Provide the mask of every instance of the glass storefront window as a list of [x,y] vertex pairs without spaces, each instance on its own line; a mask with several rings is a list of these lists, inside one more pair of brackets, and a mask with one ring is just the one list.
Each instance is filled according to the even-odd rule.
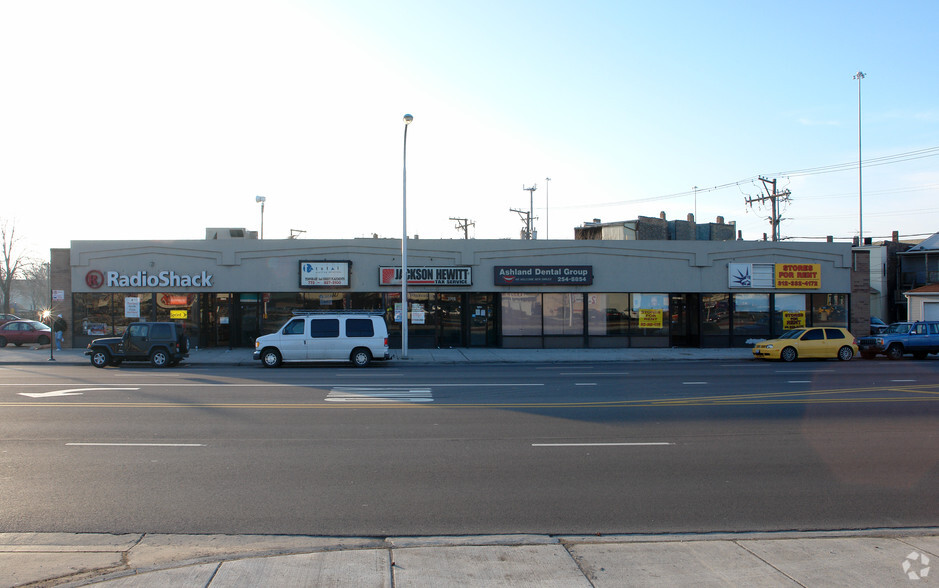
[[780,334],[786,331],[809,326],[806,308],[806,294],[776,294],[775,298],[773,324],[773,334]]
[[730,327],[730,298],[729,294],[723,293],[717,294],[702,294],[702,315],[701,319],[702,327],[701,335],[728,335]]
[[630,307],[629,300],[629,294],[623,293],[597,293],[587,295],[588,305],[588,333],[592,336],[615,335],[624,335],[628,333]]
[[542,295],[534,293],[503,293],[501,298],[502,334],[506,336],[542,336]]
[[770,319],[769,294],[733,294],[733,331],[734,335],[769,337],[770,332]]
[[669,310],[669,295],[664,293],[636,293],[631,295],[630,320],[629,326],[631,335],[642,335],[667,336],[669,332],[668,314]]
[[73,313],[75,329],[75,335],[97,337],[111,335],[113,331],[112,295],[108,293],[75,293],[73,297]]
[[848,327],[848,294],[812,294],[812,310],[813,326],[829,326]]
[[547,293],[543,294],[544,330],[544,335],[583,335],[584,322],[583,317],[583,293]]

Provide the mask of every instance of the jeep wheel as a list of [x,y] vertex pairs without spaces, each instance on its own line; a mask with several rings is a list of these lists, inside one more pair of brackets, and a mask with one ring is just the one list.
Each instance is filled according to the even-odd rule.
[[792,347],[785,347],[780,354],[780,359],[786,362],[790,362],[794,361],[797,357],[797,351]]
[[897,344],[892,344],[886,351],[886,355],[889,359],[894,360],[898,360],[902,358],[903,354],[903,350],[901,346]]
[[372,358],[371,354],[368,349],[362,348],[356,348],[352,353],[350,359],[355,367],[364,367],[368,366]]
[[150,357],[150,362],[153,367],[161,368],[169,366],[169,358],[168,353],[162,349],[158,349],[151,352]]
[[91,364],[95,367],[99,368],[103,368],[110,364],[112,360],[109,351],[102,349],[94,349],[90,357]]
[[842,361],[848,361],[852,359],[854,354],[852,348],[848,346],[844,346],[839,349],[838,354],[838,359]]
[[281,365],[282,357],[276,349],[267,349],[262,352],[261,356],[262,366],[269,368],[275,368]]

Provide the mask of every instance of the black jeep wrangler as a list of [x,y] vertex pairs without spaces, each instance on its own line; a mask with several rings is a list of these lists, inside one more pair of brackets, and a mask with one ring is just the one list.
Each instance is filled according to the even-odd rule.
[[84,354],[90,356],[91,364],[101,369],[109,365],[118,366],[124,361],[148,361],[155,367],[175,366],[189,354],[189,338],[183,332],[182,327],[173,322],[138,322],[130,324],[122,337],[98,338],[89,343]]

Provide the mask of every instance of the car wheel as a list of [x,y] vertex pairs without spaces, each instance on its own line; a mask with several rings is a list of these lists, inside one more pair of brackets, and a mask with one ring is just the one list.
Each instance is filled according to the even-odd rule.
[[280,353],[275,349],[267,349],[262,352],[261,359],[263,366],[269,368],[275,368],[281,365],[282,359]]
[[898,360],[902,358],[903,354],[903,350],[900,345],[894,344],[889,347],[886,351],[886,355],[889,359],[894,360]]
[[861,359],[862,358],[866,360],[874,359],[876,357],[876,353],[868,352],[860,352]]
[[368,349],[362,348],[356,348],[352,353],[350,359],[355,367],[364,367],[368,366],[372,358],[371,354]]
[[839,349],[838,354],[838,359],[842,361],[848,361],[852,359],[854,354],[852,348],[848,346],[844,346]]
[[45,345],[50,343],[50,339],[48,337],[44,336],[39,336],[37,339],[37,343],[40,345]]
[[794,361],[797,357],[797,351],[792,347],[785,347],[780,354],[780,357],[783,361],[788,362]]
[[101,349],[94,349],[90,358],[91,363],[94,367],[103,368],[110,364],[112,360],[108,351]]
[[7,343],[7,341],[4,337],[0,337],[0,347],[6,347]]
[[169,362],[169,357],[166,351],[161,349],[152,351],[150,357],[150,362],[152,366],[160,368],[168,366]]

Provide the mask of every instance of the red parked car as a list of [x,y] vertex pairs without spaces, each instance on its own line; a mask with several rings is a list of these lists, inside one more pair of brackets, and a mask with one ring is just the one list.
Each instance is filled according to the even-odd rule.
[[19,346],[26,344],[35,344],[44,345],[49,344],[52,340],[52,333],[50,327],[40,322],[31,320],[15,320],[6,323],[0,326],[0,347],[4,347],[9,343]]

